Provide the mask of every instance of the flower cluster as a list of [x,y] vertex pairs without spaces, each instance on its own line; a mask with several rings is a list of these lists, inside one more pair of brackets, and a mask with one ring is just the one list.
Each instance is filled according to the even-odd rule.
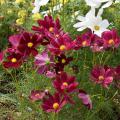
[[106,50],[118,48],[120,45],[120,37],[115,29],[111,29],[113,30],[109,30],[102,33],[101,37],[100,37],[95,34],[91,32],[93,31],[89,30],[88,32],[84,33],[76,38],[76,40],[74,40],[74,49],[76,49],[76,50],[81,48],[84,47],[90,47],[90,49],[94,52],[101,52]]
[[[40,26],[33,26],[32,29],[36,32],[32,33],[24,31],[19,34],[16,34],[9,37],[9,46],[5,51],[0,54],[0,58],[2,63],[5,68],[19,68],[29,57],[33,57],[35,59],[34,62],[34,68],[37,69],[38,74],[43,75],[44,75],[49,78],[52,78],[53,80],[52,84],[55,89],[55,92],[53,96],[49,91],[37,90],[33,90],[31,91],[31,95],[29,97],[31,101],[41,100],[43,101],[42,106],[43,110],[47,112],[59,112],[62,107],[66,104],[68,103],[75,104],[75,103],[72,98],[72,96],[74,93],[78,94],[78,97],[82,100],[83,104],[87,106],[90,110],[92,108],[92,104],[89,96],[85,91],[81,90],[79,90],[78,85],[79,84],[74,76],[70,76],[64,71],[64,67],[70,63],[73,59],[72,57],[67,55],[68,51],[73,50],[75,46],[74,42],[68,33],[64,32],[61,27],[59,19],[57,18],[55,22],[52,17],[53,16],[47,15],[49,16],[45,16],[44,20],[38,20],[38,25]],[[42,45],[45,49],[40,53],[38,48]]]
[[35,101],[42,100],[42,104],[41,106],[44,111],[49,112],[54,112],[56,113],[60,111],[64,105],[68,104],[68,103],[72,104],[76,104],[75,103],[72,98],[72,96],[75,92],[76,93],[78,94],[78,98],[81,99],[82,103],[90,109],[92,108],[92,103],[88,94],[84,91],[80,89],[79,91],[78,86],[78,82],[76,82],[76,80],[74,76],[69,76],[67,73],[63,72],[59,73],[61,74],[56,75],[56,76],[52,83],[54,88],[56,89],[56,91],[52,96],[47,90],[45,91],[35,90],[31,91],[31,93],[29,97],[31,101]]

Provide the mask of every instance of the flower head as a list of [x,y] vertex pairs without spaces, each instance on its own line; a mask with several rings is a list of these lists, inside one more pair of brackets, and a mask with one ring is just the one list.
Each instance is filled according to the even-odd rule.
[[52,17],[53,16],[47,15],[49,16],[45,16],[44,19],[45,20],[38,20],[38,22],[39,26],[33,26],[32,29],[33,30],[38,32],[41,33],[45,34],[45,32],[49,32],[52,33],[56,30],[59,30],[61,28],[60,23],[58,17],[55,22]]
[[61,73],[57,75],[55,80],[53,81],[53,85],[56,89],[58,92],[63,93],[67,93],[65,92],[69,93],[74,92],[77,88],[78,84],[79,83],[75,81],[75,77],[74,76],[70,76],[65,73],[66,72],[61,72]]
[[48,48],[52,54],[59,55],[64,53],[65,51],[70,50],[73,48],[72,40],[71,39],[69,35],[65,34],[63,36],[59,36],[59,37],[49,42],[51,43],[48,45]]
[[110,85],[112,83],[114,75],[114,72],[112,68],[106,66],[102,67],[104,66],[96,66],[92,69],[91,74],[91,80],[98,84],[101,84],[102,86],[107,88],[109,84]]
[[80,22],[77,23],[73,26],[78,29],[76,30],[78,31],[82,31],[87,28],[91,29],[94,33],[95,34],[101,37],[101,34],[105,31],[106,31],[109,25],[109,23],[107,19],[102,20],[102,18],[98,13],[97,17],[95,14],[95,10],[93,7],[86,15],[85,17],[81,16],[77,16],[79,17],[77,18]]
[[56,56],[56,62],[55,67],[56,73],[58,73],[64,70],[64,66],[68,64],[72,61],[73,58],[71,57],[66,57],[64,54],[60,54],[62,55]]
[[52,55],[51,57],[49,57],[47,52],[45,51],[43,52],[41,53],[43,54],[38,54],[35,58],[35,66],[39,67],[38,68],[38,72],[39,74],[43,74],[50,70],[50,67],[54,65],[53,59]]
[[34,101],[41,100],[45,97],[46,94],[45,91],[37,90],[32,90],[30,96],[29,95],[30,100],[34,102]]
[[7,60],[3,61],[3,66],[6,68],[19,68],[21,65],[23,61],[23,58],[21,54],[13,52],[9,52],[9,55],[7,56]]
[[53,94],[55,95],[49,95],[48,98],[44,98],[43,101],[42,107],[44,111],[49,112],[47,113],[52,112],[58,113],[67,102],[65,98],[58,93]]
[[82,47],[87,47],[91,45],[91,40],[93,35],[91,31],[89,31],[85,33],[80,36],[79,35],[75,41],[73,42],[75,42],[74,45],[75,43],[74,49],[76,49],[76,50]]
[[107,31],[103,32],[102,37],[102,38],[104,42],[104,47],[106,48],[115,47],[113,48],[118,48],[120,44],[120,37],[118,35],[116,30],[109,30],[111,31]]
[[17,47],[17,51],[21,54],[23,54],[23,56],[29,56],[31,54],[34,56],[38,54],[37,49],[36,51],[36,47],[41,43],[42,36],[41,36],[37,34],[33,34],[26,32],[22,32],[24,33],[21,33],[20,37],[19,40],[20,38],[19,43]]

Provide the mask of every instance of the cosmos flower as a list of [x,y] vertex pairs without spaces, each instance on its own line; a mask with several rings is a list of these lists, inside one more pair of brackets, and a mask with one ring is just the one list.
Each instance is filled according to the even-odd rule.
[[33,34],[26,32],[25,32],[21,33],[21,34],[19,42],[19,45],[17,45],[17,51],[21,54],[23,54],[23,56],[29,56],[31,53],[34,57],[35,56],[39,53],[38,52],[36,48],[39,44],[40,45],[42,38],[42,36],[37,34]]
[[109,30],[111,31],[106,31],[102,33],[102,38],[104,42],[104,47],[106,48],[115,47],[113,48],[118,48],[120,44],[120,37],[118,35],[116,30]]
[[6,68],[18,68],[22,65],[23,61],[23,58],[21,54],[13,52],[9,52],[9,55],[7,56],[7,60],[3,61],[3,66]]
[[60,74],[55,77],[57,78],[53,81],[53,85],[56,90],[61,93],[69,93],[74,92],[77,88],[78,84],[79,83],[74,80],[77,79],[73,76],[66,75],[68,74],[64,72],[61,72]]
[[97,84],[101,84],[103,87],[108,88],[108,84],[109,85],[112,83],[114,75],[114,72],[112,68],[106,66],[102,67],[104,66],[96,66],[92,69],[91,74],[91,80]]
[[37,66],[38,70],[39,75],[40,74],[43,74],[50,70],[50,67],[54,65],[53,59],[52,55],[51,57],[49,57],[47,52],[45,51],[41,52],[43,53],[37,55],[36,57],[35,55],[35,66]]
[[92,102],[89,95],[84,91],[80,89],[79,91],[78,98],[82,100],[83,104],[89,108],[87,109],[92,109]]
[[64,70],[64,66],[68,64],[72,61],[73,58],[71,57],[67,57],[63,54],[60,55],[55,57],[57,58],[54,59],[56,59],[55,63],[56,61],[55,67],[56,73],[58,73]]
[[93,36],[92,32],[90,31],[87,32],[82,34],[83,35],[77,36],[77,37],[75,41],[74,42],[74,49],[76,49],[76,50],[81,48],[82,47],[87,47],[91,45],[91,40]]
[[53,112],[58,113],[67,102],[65,98],[58,93],[53,94],[55,95],[49,95],[49,97],[48,98],[44,98],[43,101],[42,106],[43,110],[49,113],[49,112]]
[[68,34],[64,34],[63,36],[59,36],[59,37],[49,42],[51,43],[48,45],[48,48],[52,54],[57,55],[63,54],[64,52],[69,50],[73,49],[73,44],[72,40]]
[[46,45],[50,43],[51,38],[55,38],[54,39],[60,35],[58,34],[62,34],[61,29],[61,27],[60,22],[58,18],[54,21],[52,17],[53,16],[48,15],[47,17],[46,15],[42,21],[41,19],[37,21],[39,26],[32,26],[32,30],[35,30],[33,31],[40,33],[38,34],[42,34],[43,38],[43,40],[41,42],[42,45]]
[[45,16],[43,20],[39,19],[41,20],[38,20],[38,25],[40,26],[33,26],[32,29],[33,30],[40,33],[45,34],[45,32],[49,32],[52,33],[56,30],[60,30],[61,27],[59,19],[57,18],[55,22],[52,17],[53,16],[47,15],[49,16]]
[[40,7],[45,5],[50,1],[48,0],[35,0],[35,2],[33,3],[35,7],[34,8],[32,11],[32,13],[38,13],[40,9]]
[[37,90],[32,90],[30,95],[29,98],[30,100],[34,102],[38,100],[42,100],[45,96],[46,95],[45,91]]
[[109,25],[109,23],[107,19],[102,20],[102,18],[99,14],[100,14],[99,11],[97,16],[95,14],[95,10],[93,7],[86,15],[85,17],[81,16],[80,17],[79,15],[77,19],[81,22],[76,23],[73,27],[77,28],[77,31],[82,31],[87,28],[91,29],[93,33],[101,37],[101,34],[105,31],[106,31]]

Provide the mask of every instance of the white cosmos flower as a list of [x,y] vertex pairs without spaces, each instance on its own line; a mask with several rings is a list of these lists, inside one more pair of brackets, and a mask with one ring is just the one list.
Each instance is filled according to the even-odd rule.
[[105,4],[101,7],[103,8],[106,8],[110,6],[113,2],[113,0],[85,0],[87,5],[92,7],[96,8],[100,7],[103,2]]
[[32,9],[32,13],[38,13],[40,9],[40,7],[45,5],[50,1],[48,0],[35,0],[34,5],[35,6],[33,10]]
[[102,20],[101,13],[102,15],[103,9],[100,9],[97,16],[95,16],[95,8],[92,8],[86,15],[85,17],[81,16],[78,16],[77,19],[81,22],[76,23],[73,27],[77,28],[77,31],[82,31],[87,28],[91,29],[93,33],[99,36],[101,36],[101,33],[107,30],[107,28],[109,25],[109,23],[107,19]]

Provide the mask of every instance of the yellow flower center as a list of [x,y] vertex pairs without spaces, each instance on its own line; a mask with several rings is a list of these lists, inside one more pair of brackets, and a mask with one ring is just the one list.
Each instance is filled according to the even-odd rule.
[[66,61],[65,59],[62,59],[62,62],[63,64],[67,62]]
[[87,42],[85,41],[83,41],[82,44],[82,46],[86,46]]
[[60,35],[56,34],[55,37],[58,38],[59,36]]
[[66,47],[65,45],[61,45],[60,48],[61,51],[63,51],[67,48]]
[[104,76],[100,75],[99,78],[100,81],[104,80]]
[[38,92],[36,95],[35,93],[35,97],[39,97],[40,95]]
[[12,58],[11,61],[13,63],[17,62],[17,59],[16,58]]
[[49,30],[49,32],[53,32],[54,28],[52,27],[50,27]]
[[67,84],[69,83],[65,82],[64,81],[63,86],[67,86],[66,87],[69,85]]
[[30,48],[34,45],[32,44],[34,43],[30,42],[26,45]]
[[96,25],[95,24],[94,29],[98,31],[99,29],[100,31],[100,26]]
[[54,103],[53,105],[53,109],[57,110],[59,108],[59,104],[58,103]]
[[107,42],[111,45],[112,44],[114,44],[114,40],[112,39],[111,39]]

